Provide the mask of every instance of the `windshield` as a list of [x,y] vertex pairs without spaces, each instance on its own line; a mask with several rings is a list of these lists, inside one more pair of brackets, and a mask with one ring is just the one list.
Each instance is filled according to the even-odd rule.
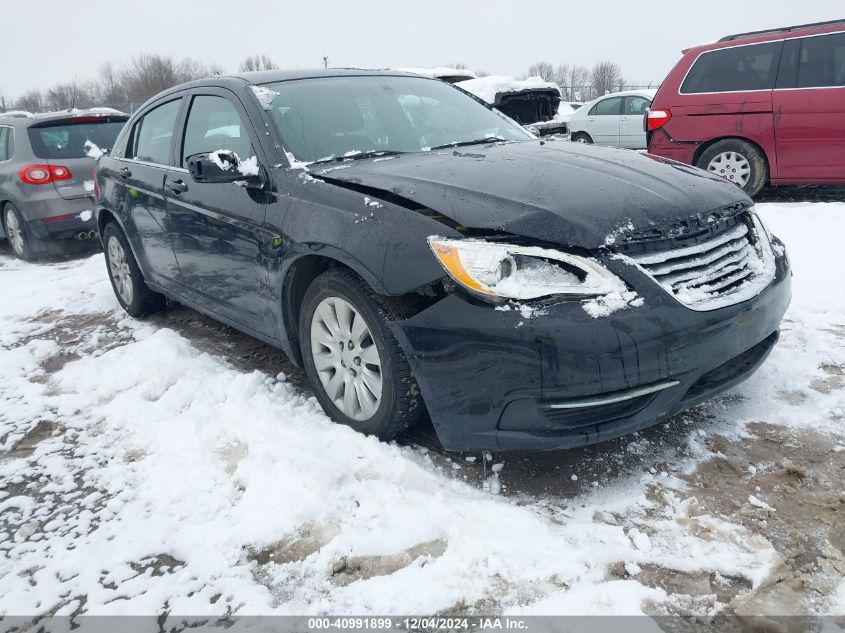
[[425,151],[434,147],[485,140],[526,140],[534,137],[502,115],[485,107],[456,88],[441,81],[411,77],[381,76],[354,76],[287,81],[252,87],[259,101],[269,112],[287,149],[297,161],[310,162],[330,158],[382,152],[400,153]]
[[91,151],[111,149],[124,124],[124,120],[115,121],[103,120],[102,121],[84,122],[61,121],[48,125],[39,125],[28,129],[33,152],[38,158],[49,159],[74,159],[92,156]]

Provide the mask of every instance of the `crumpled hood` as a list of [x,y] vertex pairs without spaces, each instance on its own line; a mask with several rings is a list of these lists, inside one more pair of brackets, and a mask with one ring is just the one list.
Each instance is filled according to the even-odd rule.
[[528,141],[464,147],[376,160],[351,161],[341,165],[314,167],[313,173],[324,178],[387,191],[425,206],[468,228],[502,231],[548,242],[593,250],[605,244],[607,237],[629,228],[639,229],[662,225],[737,204],[752,204],[743,192],[733,184],[686,165],[647,156],[633,151],[589,146],[557,141]]

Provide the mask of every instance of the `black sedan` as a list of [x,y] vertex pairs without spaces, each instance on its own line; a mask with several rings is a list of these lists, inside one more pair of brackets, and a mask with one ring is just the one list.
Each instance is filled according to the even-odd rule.
[[387,440],[428,412],[446,449],[555,449],[591,443],[643,428],[739,383],[761,364],[777,340],[779,324],[790,300],[790,272],[783,245],[763,227],[748,197],[736,186],[691,167],[628,151],[541,140],[457,86],[396,71],[327,71],[250,73],[183,84],[154,97],[129,120],[110,154],[99,159],[96,175],[99,227],[109,274],[119,301],[133,317],[148,314],[174,299],[280,348],[306,370],[324,410],[336,421]]

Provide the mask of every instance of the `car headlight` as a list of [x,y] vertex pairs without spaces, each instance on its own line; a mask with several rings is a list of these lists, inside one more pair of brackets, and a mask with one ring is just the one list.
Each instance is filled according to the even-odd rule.
[[428,241],[432,251],[451,278],[471,292],[484,298],[528,300],[554,295],[567,295],[571,297],[593,297],[627,290],[624,282],[593,259],[549,249],[491,242],[480,240],[467,240],[430,237]]

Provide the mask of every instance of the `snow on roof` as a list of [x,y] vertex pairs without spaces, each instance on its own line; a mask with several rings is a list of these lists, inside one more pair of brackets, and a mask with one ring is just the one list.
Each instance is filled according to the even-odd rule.
[[30,112],[22,110],[14,110],[0,113],[0,117],[30,118],[34,115]]
[[473,79],[461,82],[460,87],[489,103],[494,105],[497,94],[521,92],[526,90],[549,89],[560,90],[556,84],[548,82],[536,75],[523,80],[518,80],[511,77],[491,75],[486,77]]
[[434,68],[397,68],[398,71],[410,73],[432,78],[453,77],[465,77],[468,79],[475,79],[476,75],[473,71],[466,69],[459,69],[447,67],[438,67]]

